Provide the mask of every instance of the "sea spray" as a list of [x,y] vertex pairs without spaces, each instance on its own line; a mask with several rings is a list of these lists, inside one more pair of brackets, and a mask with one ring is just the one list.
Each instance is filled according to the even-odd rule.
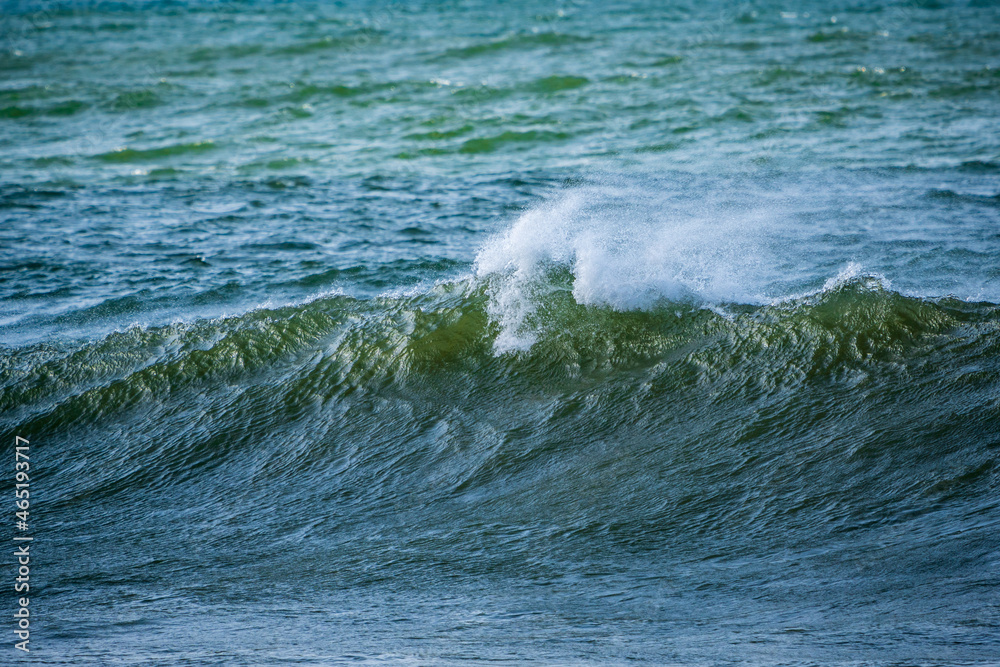
[[[498,352],[528,349],[536,339],[538,303],[553,289],[569,289],[577,303],[624,310],[647,309],[661,302],[680,301],[706,305],[765,302],[774,277],[772,246],[775,242],[769,223],[780,218],[781,211],[769,211],[734,187],[703,197],[692,197],[670,183],[604,178],[586,186],[573,188],[520,216],[507,230],[488,241],[476,256],[475,275],[490,284],[489,313],[501,329],[495,345]],[[559,281],[560,271],[569,271],[568,283]]]

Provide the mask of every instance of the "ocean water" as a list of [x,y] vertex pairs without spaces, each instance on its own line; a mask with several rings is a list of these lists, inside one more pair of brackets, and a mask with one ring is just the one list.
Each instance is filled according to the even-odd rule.
[[[568,1],[530,2],[80,1],[3,3],[0,18],[0,435],[4,443],[3,663],[63,665],[461,665],[473,664],[838,665],[1000,665],[1000,6],[993,2]],[[15,650],[14,537],[31,533],[31,653]],[[31,527],[14,527],[14,436],[31,441]]]

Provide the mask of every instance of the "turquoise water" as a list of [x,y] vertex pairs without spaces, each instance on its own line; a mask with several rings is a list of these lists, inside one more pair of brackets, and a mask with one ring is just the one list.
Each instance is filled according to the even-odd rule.
[[12,2],[2,4],[0,59],[0,437],[32,441],[32,654],[8,653],[39,664],[607,664],[986,665],[1000,661],[1000,493],[1000,9],[990,2],[816,3],[613,3]]

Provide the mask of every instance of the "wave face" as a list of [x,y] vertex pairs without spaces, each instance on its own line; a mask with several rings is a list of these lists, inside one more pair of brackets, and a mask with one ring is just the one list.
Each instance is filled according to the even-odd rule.
[[[115,626],[116,644],[141,655],[131,623],[155,623],[166,647],[183,633],[149,609],[156,591],[169,591],[171,609],[199,615],[215,613],[205,647],[259,632],[248,614],[273,620],[275,591],[295,610],[316,605],[321,638],[312,624],[291,631],[297,642],[344,642],[361,654],[388,645],[403,660],[415,635],[435,653],[436,633],[457,634],[467,650],[519,660],[535,655],[537,637],[562,636],[574,647],[613,627],[630,649],[661,660],[676,641],[686,660],[711,660],[716,644],[753,632],[767,649],[740,648],[747,661],[791,660],[800,651],[848,660],[858,651],[885,660],[903,659],[913,643],[897,629],[919,624],[927,650],[985,660],[992,649],[1000,402],[1000,307],[993,304],[902,296],[871,275],[843,278],[812,294],[771,304],[710,306],[688,295],[671,301],[672,282],[642,309],[624,286],[581,304],[590,294],[566,266],[556,264],[525,279],[515,274],[445,281],[423,292],[366,299],[341,295],[225,318],[122,331],[87,344],[40,344],[7,351],[0,369],[0,411],[36,444],[44,466],[41,522],[50,541],[96,552],[126,575],[108,575],[105,564],[66,565],[47,554],[56,581],[40,591],[65,605],[98,604],[111,592],[125,597],[126,617]],[[350,629],[357,624],[396,627],[373,635]],[[478,266],[484,271],[498,245],[485,246]],[[618,659],[618,652],[600,647],[594,660]],[[234,646],[229,654],[249,663],[255,659]],[[500,246],[522,237],[516,225]]]
[[[722,665],[994,665],[1000,652],[1000,270],[999,8],[984,2],[614,2],[241,2],[20,2],[4,5],[0,81],[0,438],[31,440],[32,658],[47,665],[585,664]],[[0,492],[10,499],[16,480],[8,467]]]

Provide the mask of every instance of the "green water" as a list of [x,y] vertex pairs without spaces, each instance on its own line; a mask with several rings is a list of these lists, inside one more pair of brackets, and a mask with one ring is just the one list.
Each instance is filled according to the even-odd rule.
[[[3,3],[0,30],[0,438],[31,440],[32,653],[6,647],[8,659],[40,664],[245,665],[415,664],[992,665],[1000,655],[997,563],[1000,528],[1000,11],[990,2],[851,3],[457,2]],[[13,472],[0,483],[13,496]]]

